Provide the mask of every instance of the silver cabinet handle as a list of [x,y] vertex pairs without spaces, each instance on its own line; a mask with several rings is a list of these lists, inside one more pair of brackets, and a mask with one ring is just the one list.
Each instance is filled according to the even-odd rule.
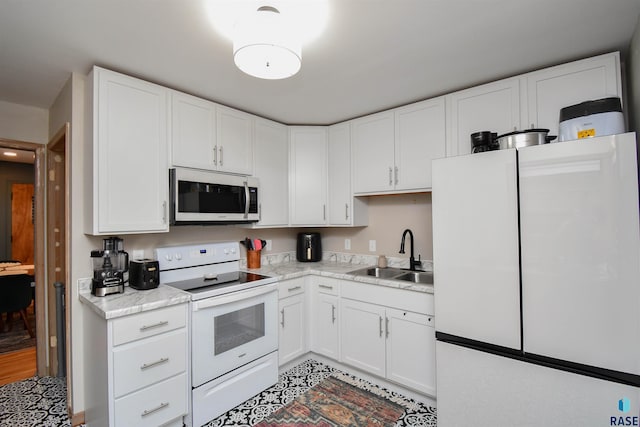
[[348,204],[345,203],[345,219],[348,220],[349,218],[349,209]]
[[389,186],[392,186],[393,185],[392,176],[393,170],[392,172],[392,167],[389,167]]
[[262,211],[261,207],[261,203],[259,203],[258,208],[258,221],[260,222],[262,218],[261,217]]
[[148,363],[146,363],[141,366],[140,365],[140,370],[145,370],[168,362],[169,360],[169,358],[162,358],[154,362]]
[[379,316],[379,336],[382,337],[383,333],[383,328],[382,324],[383,320],[381,316]]
[[169,402],[161,402],[160,405],[152,409],[146,410],[145,410],[141,413],[141,417],[144,417],[149,415],[157,411],[167,407],[169,406]]
[[221,145],[219,148],[219,165],[222,166],[223,166],[223,148]]
[[218,160],[217,151],[217,146],[214,146],[214,150],[213,148],[214,154],[214,160],[213,162],[216,167],[217,165],[217,158]]
[[328,285],[320,284],[317,286],[320,288],[331,290],[333,290],[333,287]]
[[389,318],[387,317],[385,317],[385,327],[386,333],[385,337],[388,338],[389,336]]
[[282,318],[281,323],[281,325],[284,329],[285,321],[285,313],[283,308],[281,311]]
[[335,324],[336,318],[335,312],[336,308],[335,305],[332,304],[332,323]]
[[397,186],[398,182],[398,168],[396,165],[395,170],[395,183]]
[[148,325],[144,325],[140,327],[140,331],[143,332],[147,330],[159,327],[165,326],[169,324],[169,321],[161,321],[159,322],[154,324]]
[[167,203],[165,200],[162,205],[163,217],[163,224],[166,224],[167,222]]
[[293,292],[293,291],[301,289],[301,286],[297,286],[289,288],[288,289],[289,292]]
[[326,204],[323,204],[323,220],[326,220]]

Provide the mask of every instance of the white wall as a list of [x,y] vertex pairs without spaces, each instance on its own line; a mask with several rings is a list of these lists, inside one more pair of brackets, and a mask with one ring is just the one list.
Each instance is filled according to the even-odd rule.
[[630,130],[640,132],[640,16],[630,44],[628,63],[628,70],[627,77],[628,91],[627,95],[631,105],[629,119]]
[[7,139],[44,144],[48,143],[48,110],[40,108],[17,104],[4,101],[0,101],[0,137]]

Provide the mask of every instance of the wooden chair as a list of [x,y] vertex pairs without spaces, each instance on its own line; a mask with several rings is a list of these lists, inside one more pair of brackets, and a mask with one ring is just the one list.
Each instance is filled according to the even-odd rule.
[[31,285],[33,277],[27,274],[18,274],[14,275],[0,276],[0,326],[4,332],[4,325],[2,325],[2,313],[9,313],[19,312],[22,318],[25,328],[29,332],[30,337],[34,338],[34,333],[32,328],[28,321],[26,310],[31,304],[33,297],[33,293]]

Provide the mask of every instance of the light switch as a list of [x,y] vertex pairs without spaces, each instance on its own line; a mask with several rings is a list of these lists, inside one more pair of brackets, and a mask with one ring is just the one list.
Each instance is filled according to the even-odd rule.
[[345,239],[344,242],[344,249],[346,250],[350,250],[351,248],[351,240],[349,239]]
[[376,251],[376,240],[369,240],[369,251],[374,252]]

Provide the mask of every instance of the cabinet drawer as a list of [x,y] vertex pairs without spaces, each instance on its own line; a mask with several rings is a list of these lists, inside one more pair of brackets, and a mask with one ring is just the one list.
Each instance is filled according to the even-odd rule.
[[324,294],[335,295],[339,295],[339,284],[338,280],[321,277],[312,276],[316,290],[320,293]]
[[187,375],[184,373],[152,386],[144,389],[122,398],[115,400],[115,421],[114,425],[119,426],[153,427],[161,425],[187,414],[187,401],[188,397],[187,382]]
[[136,314],[113,320],[113,345],[115,346],[140,339],[152,336],[186,326],[186,316],[187,304],[181,304],[173,306]]
[[430,315],[434,315],[434,295],[426,293],[375,285],[371,285],[355,282],[345,282],[341,290],[342,297],[404,310]]
[[305,281],[303,277],[298,278],[279,282],[278,287],[278,298],[280,299],[299,294],[304,293],[305,287]]
[[185,371],[187,367],[187,335],[186,328],[157,336],[115,349],[113,353],[114,379],[114,397],[120,397],[130,392],[144,387]]

